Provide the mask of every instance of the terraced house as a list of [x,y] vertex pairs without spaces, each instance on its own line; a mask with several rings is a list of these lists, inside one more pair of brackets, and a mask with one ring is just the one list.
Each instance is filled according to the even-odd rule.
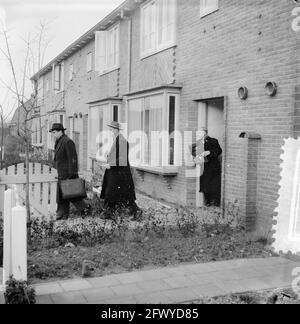
[[39,111],[33,127],[43,134],[35,136],[35,145],[49,150],[53,149],[53,141],[48,131],[53,122],[60,121],[66,125],[70,137],[75,141],[79,155],[80,169],[92,171],[96,166],[97,134],[106,128],[109,121],[114,120],[122,122],[127,136],[141,130],[147,135],[153,132],[164,132],[169,136],[161,136],[155,141],[148,141],[147,136],[137,135],[129,139],[132,150],[138,154],[131,154],[131,163],[138,176],[136,185],[139,190],[154,197],[189,206],[202,206],[202,200],[199,191],[199,177],[184,163],[189,143],[195,140],[196,131],[206,125],[210,136],[218,139],[223,151],[222,158],[222,205],[236,201],[240,208],[250,230],[270,231],[278,194],[278,182],[280,178],[280,155],[284,137],[298,136],[299,132],[299,117],[295,118],[299,108],[299,76],[297,72],[297,51],[299,47],[299,34],[291,29],[292,18],[291,13],[296,4],[292,1],[232,0],[159,0],[143,1],[126,0],[125,2],[61,53],[33,77],[39,88]]

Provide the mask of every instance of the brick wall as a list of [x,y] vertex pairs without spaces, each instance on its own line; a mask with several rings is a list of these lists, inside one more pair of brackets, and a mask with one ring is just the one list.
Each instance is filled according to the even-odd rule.
[[[280,157],[283,138],[292,135],[293,127],[295,80],[296,76],[295,61],[296,50],[295,45],[295,33],[291,28],[291,12],[294,6],[293,1],[239,1],[235,0],[219,1],[221,9],[203,18],[199,19],[199,0],[185,1],[179,0],[179,15],[176,81],[183,84],[181,100],[181,129],[195,129],[195,106],[190,104],[194,100],[223,96],[227,96],[227,151],[225,171],[225,199],[232,202],[237,198],[242,208],[246,205],[242,194],[245,190],[245,154],[244,141],[238,137],[242,131],[253,131],[261,134],[262,138],[258,154],[257,174],[257,208],[258,212],[257,229],[269,230],[277,198],[280,164]],[[264,85],[269,81],[278,83],[278,95],[272,98],[265,95]],[[240,101],[236,92],[241,85],[249,88],[249,98],[245,101]]]

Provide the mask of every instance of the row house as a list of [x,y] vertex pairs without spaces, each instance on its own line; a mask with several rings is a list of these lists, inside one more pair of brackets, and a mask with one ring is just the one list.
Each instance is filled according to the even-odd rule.
[[[137,189],[153,197],[186,206],[203,206],[203,200],[199,188],[199,176],[185,163],[189,144],[195,140],[195,133],[205,125],[211,137],[217,138],[222,148],[222,206],[235,201],[243,215],[248,229],[266,232],[270,230],[278,196],[278,183],[280,179],[280,156],[285,137],[297,136],[300,130],[296,116],[299,106],[297,63],[299,36],[291,27],[292,18],[291,13],[295,6],[294,1],[181,0],[127,0],[32,77],[38,88],[39,115],[33,124],[39,132],[34,145],[53,151],[53,139],[48,131],[54,121],[66,124],[68,134],[75,142],[79,156],[80,170],[93,171],[97,163],[96,155],[100,144],[96,140],[98,133],[106,129],[109,121],[116,120],[124,125],[124,133],[129,139],[132,152],[130,160],[135,173]],[[150,134],[159,134],[153,140]]]

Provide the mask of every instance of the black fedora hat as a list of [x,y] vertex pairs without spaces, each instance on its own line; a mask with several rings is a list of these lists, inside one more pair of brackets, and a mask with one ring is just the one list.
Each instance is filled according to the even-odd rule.
[[66,130],[61,123],[54,123],[52,126],[52,127],[49,132],[53,132],[54,130],[59,131],[64,131]]

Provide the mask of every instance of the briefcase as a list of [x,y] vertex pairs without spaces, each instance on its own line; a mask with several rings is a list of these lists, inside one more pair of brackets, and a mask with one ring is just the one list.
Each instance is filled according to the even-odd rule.
[[60,186],[62,198],[64,200],[76,199],[85,198],[87,197],[85,185],[85,180],[80,178],[74,178],[76,179],[72,179],[62,180],[60,182]]

